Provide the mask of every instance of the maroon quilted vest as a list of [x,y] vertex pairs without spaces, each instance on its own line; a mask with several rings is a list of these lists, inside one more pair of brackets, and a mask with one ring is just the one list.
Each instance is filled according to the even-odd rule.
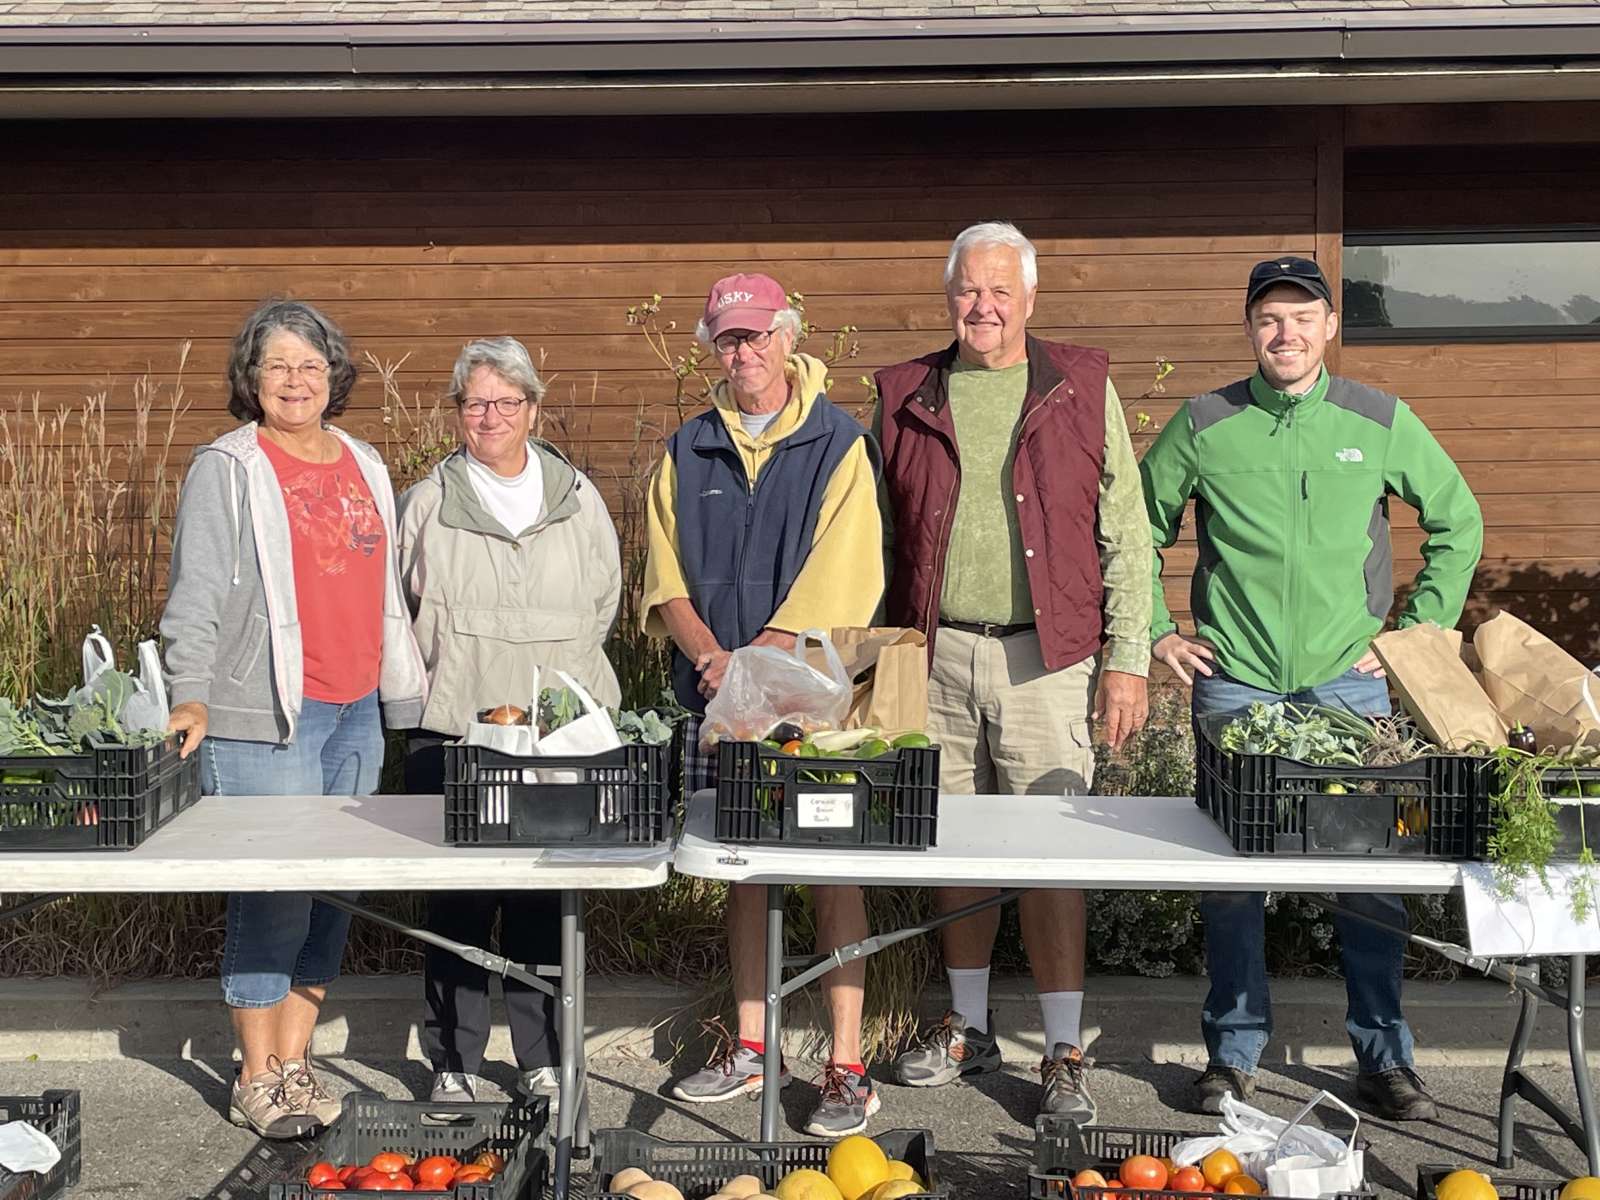
[[[1054,671],[1079,663],[1097,652],[1103,642],[1102,583],[1096,526],[1105,437],[1106,351],[1027,338],[1028,382],[1013,469],[1017,511],[1045,667]],[[957,352],[954,343],[946,350],[879,371],[875,377],[880,399],[883,475],[894,520],[894,556],[886,600],[888,624],[923,630],[932,656],[950,531],[960,484],[960,453],[948,404],[948,377]]]

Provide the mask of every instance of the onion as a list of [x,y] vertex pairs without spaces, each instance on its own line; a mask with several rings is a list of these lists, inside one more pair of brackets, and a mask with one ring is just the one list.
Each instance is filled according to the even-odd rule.
[[529,723],[529,713],[524,709],[514,705],[506,704],[478,713],[479,722],[505,726],[524,725]]

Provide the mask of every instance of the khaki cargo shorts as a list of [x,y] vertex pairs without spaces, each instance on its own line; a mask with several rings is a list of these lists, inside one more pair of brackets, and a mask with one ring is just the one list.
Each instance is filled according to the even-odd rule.
[[990,638],[948,627],[938,628],[930,673],[928,734],[941,748],[941,792],[960,795],[1005,794],[1072,795],[1089,793],[1094,776],[1094,756],[1089,726],[1098,667],[1094,659],[1055,672],[1045,669],[1036,630],[1002,638]]

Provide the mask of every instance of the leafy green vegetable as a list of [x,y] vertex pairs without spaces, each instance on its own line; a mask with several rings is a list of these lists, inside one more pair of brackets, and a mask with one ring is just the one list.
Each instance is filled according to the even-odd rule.
[[[1558,807],[1550,798],[1550,793],[1580,797],[1585,793],[1575,769],[1589,761],[1569,751],[1546,750],[1533,753],[1503,745],[1488,751],[1497,780],[1496,790],[1489,796],[1495,819],[1488,846],[1499,892],[1509,898],[1518,883],[1533,874],[1548,893],[1550,889],[1547,869],[1561,837],[1556,817]],[[1584,845],[1577,860],[1580,869],[1569,884],[1569,898],[1574,917],[1581,922],[1592,912],[1595,886],[1595,859],[1586,841],[1586,804],[1578,804],[1580,832]],[[1562,779],[1562,772],[1571,772],[1570,783]]]
[[[670,741],[675,727],[688,713],[676,700],[670,690],[665,690],[657,705],[641,710],[606,709],[623,744],[657,745]],[[582,704],[575,693],[564,687],[542,689],[537,703],[540,737],[546,736],[584,715]]]
[[125,673],[109,669],[100,673],[92,685],[75,689],[59,699],[41,696],[21,708],[0,697],[0,756],[33,756],[69,754],[92,748],[96,743],[135,746],[156,744],[168,736],[162,731],[125,731],[118,716],[129,698],[138,691],[137,680]]

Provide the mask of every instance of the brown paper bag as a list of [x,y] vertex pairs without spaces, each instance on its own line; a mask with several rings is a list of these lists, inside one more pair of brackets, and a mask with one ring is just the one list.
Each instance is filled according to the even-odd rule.
[[1600,680],[1592,680],[1586,667],[1543,634],[1508,612],[1501,612],[1477,628],[1473,643],[1480,661],[1484,688],[1508,724],[1524,724],[1533,730],[1540,746],[1565,746],[1580,742],[1589,734],[1600,734],[1600,717],[1585,698],[1586,683],[1596,706],[1600,706]]
[[1459,635],[1427,623],[1382,633],[1372,645],[1408,712],[1431,738],[1446,749],[1463,750],[1477,743],[1493,746],[1505,745],[1506,725],[1462,658]]
[[[830,636],[855,687],[850,709],[840,728],[870,727],[893,732],[921,731],[926,727],[928,700],[928,668],[926,638],[915,629],[895,628],[841,627],[830,630]],[[820,669],[821,648],[808,647],[806,660]]]

